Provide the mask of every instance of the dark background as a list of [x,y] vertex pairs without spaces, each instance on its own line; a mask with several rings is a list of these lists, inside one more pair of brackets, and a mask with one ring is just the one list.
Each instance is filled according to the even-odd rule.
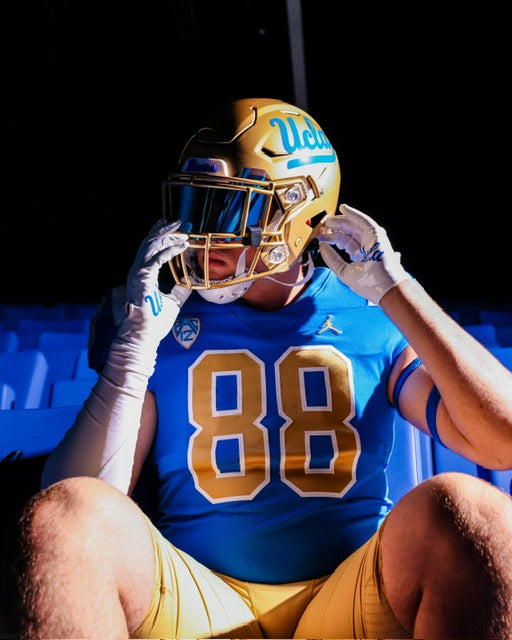
[[342,168],[342,200],[372,215],[385,226],[406,267],[441,303],[476,302],[490,305],[511,303],[508,182],[509,58],[506,12],[489,4],[436,6],[432,3],[415,3],[409,8],[391,3],[340,2],[335,0],[301,0],[301,9],[306,95],[299,96],[293,73],[288,21],[292,14],[285,0],[174,0],[140,3],[67,1],[18,3],[3,9],[1,224],[1,303],[95,302],[107,289],[123,281],[142,237],[160,214],[160,181],[174,168],[184,142],[217,102],[239,97],[274,97],[301,104],[318,120],[338,152]]

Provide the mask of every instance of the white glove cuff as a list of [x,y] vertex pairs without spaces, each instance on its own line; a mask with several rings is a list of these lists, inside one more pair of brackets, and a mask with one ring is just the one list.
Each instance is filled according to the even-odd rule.
[[[410,276],[403,268],[399,262],[400,258],[400,254],[396,254],[397,260],[392,271],[383,272],[379,272],[378,277],[375,281],[368,295],[372,296],[369,299],[376,304],[380,304],[381,299],[387,292],[400,283],[410,278]],[[374,273],[369,277],[373,277]]]

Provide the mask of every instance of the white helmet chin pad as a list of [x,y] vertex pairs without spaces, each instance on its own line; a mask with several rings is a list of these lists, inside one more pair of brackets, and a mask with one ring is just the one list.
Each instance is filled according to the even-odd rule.
[[224,304],[232,302],[238,299],[246,293],[253,283],[255,281],[248,281],[246,282],[224,286],[219,288],[211,289],[201,289],[197,291],[200,296],[206,300],[218,304]]
[[[238,299],[244,295],[255,281],[245,281],[247,282],[236,283],[229,285],[208,289],[199,289],[198,292],[201,297],[210,302],[218,304],[224,304],[232,302]],[[245,256],[247,249],[244,249],[239,257],[235,273],[232,278],[237,278],[246,273],[247,273]],[[226,281],[229,281],[229,277]]]

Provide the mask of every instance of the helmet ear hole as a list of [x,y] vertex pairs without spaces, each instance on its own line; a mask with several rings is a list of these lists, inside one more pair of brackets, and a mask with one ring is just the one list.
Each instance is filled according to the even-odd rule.
[[313,229],[315,229],[322,221],[326,214],[326,212],[322,211],[311,218],[308,222],[309,226]]

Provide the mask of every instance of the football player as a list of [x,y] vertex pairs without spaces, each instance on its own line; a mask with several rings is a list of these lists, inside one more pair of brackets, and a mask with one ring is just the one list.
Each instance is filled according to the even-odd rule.
[[[271,99],[243,99],[217,112],[186,144],[177,170],[163,182],[164,215],[142,243],[125,285],[108,294],[92,328],[91,362],[101,375],[66,436],[50,456],[43,474],[43,490],[31,500],[20,523],[18,577],[22,637],[182,637],[357,638],[363,637],[512,638],[512,511],[510,497],[475,476],[451,473],[434,476],[414,488],[395,505],[389,500],[386,469],[392,450],[397,411],[424,433],[478,464],[495,469],[512,468],[512,374],[440,308],[403,266],[384,229],[366,214],[339,202],[340,172],[337,154],[316,119],[293,105]],[[151,519],[130,497],[149,461],[158,478],[158,509]]]

